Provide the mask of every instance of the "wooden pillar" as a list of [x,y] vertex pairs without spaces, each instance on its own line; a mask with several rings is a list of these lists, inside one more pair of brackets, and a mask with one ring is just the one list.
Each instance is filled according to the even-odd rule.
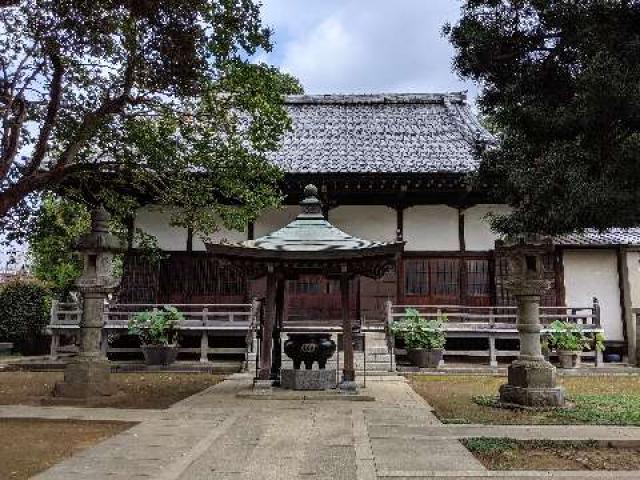
[[636,327],[632,312],[632,306],[630,288],[628,263],[627,262],[627,252],[624,246],[620,246],[617,250],[617,265],[619,285],[619,291],[622,321],[623,325],[623,332],[624,338],[627,343],[628,353],[628,362],[634,365],[636,357]]
[[272,271],[267,274],[267,280],[265,304],[265,316],[262,331],[260,362],[259,380],[270,380],[272,358],[272,342],[273,329],[275,324],[276,310],[275,305],[276,301],[276,280],[275,273]]
[[187,232],[186,247],[186,251],[188,252],[192,252],[193,250],[193,241],[194,231],[192,227],[188,227]]
[[282,362],[281,332],[283,325],[285,286],[286,280],[279,278],[276,282],[275,309],[275,319],[272,337],[273,341],[272,354],[271,379],[279,382]]
[[354,354],[353,349],[352,326],[350,315],[349,300],[349,277],[344,273],[340,278],[342,316],[343,332],[343,341],[344,357],[342,383],[355,382]]

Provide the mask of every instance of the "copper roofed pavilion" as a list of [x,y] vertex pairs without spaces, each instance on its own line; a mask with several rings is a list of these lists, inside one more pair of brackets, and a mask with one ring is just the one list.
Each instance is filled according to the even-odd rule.
[[395,267],[404,246],[404,241],[379,242],[360,239],[350,235],[333,226],[325,219],[315,186],[309,184],[304,191],[304,200],[300,203],[302,210],[295,220],[279,230],[255,240],[249,240],[235,244],[206,244],[207,251],[219,261],[240,270],[251,278],[267,277],[267,285],[264,330],[260,354],[259,380],[278,380],[279,365],[272,365],[272,356],[279,356],[280,348],[279,341],[283,318],[284,294],[284,282],[307,273],[319,273],[329,278],[338,278],[340,283],[342,306],[342,330],[344,338],[344,366],[341,386],[346,389],[355,388],[355,372],[353,359],[352,332],[349,310],[349,279],[360,275],[372,278],[381,278],[387,270]]

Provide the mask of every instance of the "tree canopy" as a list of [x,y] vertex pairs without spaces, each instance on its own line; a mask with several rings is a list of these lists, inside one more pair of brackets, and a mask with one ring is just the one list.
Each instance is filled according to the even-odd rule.
[[278,171],[267,162],[264,154],[273,149],[290,124],[282,102],[282,95],[301,91],[297,81],[274,68],[251,60],[259,50],[270,50],[270,31],[261,24],[259,6],[254,0],[22,0],[0,4],[0,112],[2,116],[0,162],[0,221],[6,232],[21,233],[36,192],[55,191],[94,204],[103,203],[115,213],[124,217],[144,200],[178,207],[173,222],[207,234],[220,223],[238,227],[265,207],[279,202]]
[[504,233],[530,232],[551,234],[583,229],[635,226],[640,224],[640,1],[633,0],[465,0],[459,23],[444,28],[456,50],[454,67],[462,77],[474,80],[480,84],[479,108],[499,135],[499,147],[486,150],[478,181],[495,189],[497,200],[508,202],[513,208],[513,214],[494,218],[494,227]]
[[82,267],[80,259],[74,252],[73,243],[83,234],[88,232],[90,228],[90,215],[83,204],[57,198],[47,194],[43,200],[28,238],[29,242],[29,259],[30,269],[34,276],[40,280],[44,281],[55,295],[62,299],[73,289],[73,283],[81,273]]

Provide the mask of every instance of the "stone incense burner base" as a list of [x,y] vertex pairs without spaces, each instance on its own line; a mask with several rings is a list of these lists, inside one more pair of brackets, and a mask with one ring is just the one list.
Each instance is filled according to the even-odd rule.
[[281,387],[285,389],[296,390],[324,390],[331,389],[336,387],[336,369],[320,369],[316,370],[296,369],[281,369]]

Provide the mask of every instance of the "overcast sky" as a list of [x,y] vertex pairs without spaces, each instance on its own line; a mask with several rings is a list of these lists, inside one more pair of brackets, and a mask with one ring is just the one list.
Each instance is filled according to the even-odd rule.
[[441,92],[467,90],[471,93],[476,92],[473,84],[460,80],[451,68],[453,50],[441,33],[444,24],[459,19],[460,0],[263,0],[263,20],[275,31],[274,50],[262,59],[296,76],[302,83],[306,93],[417,92]]

